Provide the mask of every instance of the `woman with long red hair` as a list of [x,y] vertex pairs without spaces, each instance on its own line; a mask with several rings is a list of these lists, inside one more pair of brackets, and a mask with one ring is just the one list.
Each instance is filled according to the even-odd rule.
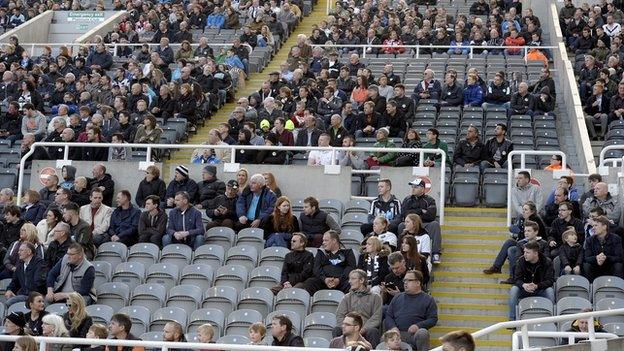
[[299,231],[299,224],[297,219],[293,214],[290,200],[286,196],[282,196],[277,199],[273,213],[262,222],[260,226],[264,231],[265,247],[280,246],[290,248],[290,242],[293,233]]

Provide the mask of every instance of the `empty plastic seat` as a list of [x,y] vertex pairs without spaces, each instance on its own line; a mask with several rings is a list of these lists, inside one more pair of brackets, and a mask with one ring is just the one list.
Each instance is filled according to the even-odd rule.
[[240,265],[244,267],[249,271],[256,267],[256,265],[258,258],[258,253],[255,248],[256,247],[245,245],[238,246],[231,247],[227,252],[225,262],[226,265]]
[[[558,345],[558,338],[540,337],[529,337],[529,347],[550,347]],[[553,323],[544,323],[538,324],[529,325],[528,328],[529,331],[538,331],[553,332],[557,331],[556,325]]]
[[155,311],[163,306],[166,300],[166,289],[163,285],[159,284],[143,284],[136,287],[133,292],[132,297],[130,301],[130,305],[135,306],[141,306],[145,307],[151,311]]
[[285,256],[290,252],[287,248],[281,247],[270,247],[264,249],[261,253],[259,266],[273,265],[279,267],[281,270]]
[[265,323],[267,330],[267,335],[271,335],[270,333],[272,320],[275,316],[279,316],[283,315],[289,318],[293,325],[293,333],[300,334],[301,328],[301,324],[302,320],[300,315],[293,311],[287,310],[277,310],[268,314],[265,319]]
[[329,213],[335,213],[339,216],[343,216],[342,215],[344,211],[344,205],[340,200],[334,199],[323,199],[319,200],[319,208]]
[[192,250],[189,246],[181,244],[171,244],[164,247],[161,253],[160,262],[161,263],[173,264],[179,267],[180,271],[185,265],[190,264],[192,256]]
[[[610,310],[617,309],[624,309],[624,300],[617,298],[604,298],[595,302],[597,312],[598,311]],[[603,316],[599,318],[602,324],[615,323],[622,323],[624,320],[624,313],[619,315]]]
[[553,303],[548,299],[541,297],[529,297],[521,300],[518,304],[517,308],[519,319],[528,319],[533,318],[548,317],[554,315],[554,310]]
[[111,307],[115,310],[118,310],[127,305],[130,295],[130,288],[124,283],[112,282],[108,282],[96,287],[97,293],[97,303],[107,305]]
[[604,325],[604,327],[605,331],[618,335],[619,337],[623,337],[624,335],[624,323],[619,322],[621,323],[609,323]]
[[247,270],[244,266],[238,265],[228,265],[219,268],[215,274],[214,286],[230,286],[234,288],[238,291],[242,291],[246,286],[248,274]]
[[129,306],[123,308],[118,311],[119,313],[123,313],[129,316],[132,322],[131,333],[134,335],[141,335],[148,330],[151,318],[151,313],[149,309],[145,307],[141,306]]
[[306,337],[308,338],[304,338],[304,344],[306,347],[313,348],[329,348],[331,342],[324,338],[320,337]]
[[327,339],[331,339],[332,335],[332,331],[336,324],[336,318],[335,314],[331,313],[321,312],[310,313],[304,320],[303,333],[303,338],[312,337],[319,337]]
[[179,277],[179,270],[178,266],[172,264],[164,263],[157,263],[148,267],[146,276],[145,283],[151,283],[160,284],[164,285],[167,290],[171,289],[172,287],[176,285]]
[[46,311],[52,314],[55,314],[61,316],[67,312],[68,312],[68,308],[66,304],[64,303],[55,303],[46,307]]
[[341,224],[341,228],[344,230],[352,230],[359,231],[361,224],[368,222],[368,215],[361,213],[347,213],[342,217]]
[[157,262],[159,258],[160,254],[160,248],[156,245],[152,243],[138,243],[130,247],[127,262],[138,262],[142,263],[146,267]]
[[145,273],[145,268],[143,264],[139,262],[122,262],[116,266],[115,271],[112,277],[111,282],[121,282],[127,284],[130,289],[132,290],[139,285],[142,284]]
[[[10,314],[14,312],[21,312],[25,314],[29,312],[31,310],[27,308],[24,303],[15,303],[8,307],[5,312],[6,315]],[[3,308],[6,305],[2,304]]]
[[557,279],[555,286],[557,301],[564,297],[580,297],[589,301],[590,297],[590,284],[588,280],[584,277],[579,275],[563,275]]
[[206,264],[194,264],[183,267],[181,274],[179,284],[189,284],[198,287],[203,291],[209,288],[212,284],[214,272],[211,266]]
[[290,288],[281,290],[277,295],[275,302],[275,310],[289,310],[294,312],[301,316],[307,315],[310,303],[310,295],[306,290],[297,288]]
[[272,291],[267,288],[261,287],[254,287],[243,290],[240,294],[240,298],[236,309],[250,309],[255,310],[259,312],[264,316],[271,312],[273,305],[274,295]]
[[110,263],[113,270],[116,266],[116,265],[122,262],[125,262],[127,257],[128,249],[125,244],[118,242],[106,242],[99,246],[95,258],[96,261],[105,261]]
[[458,206],[462,206],[471,207],[477,205],[479,196],[479,173],[473,175],[468,173],[464,173],[456,176],[453,182],[453,194],[454,204]]
[[228,250],[232,246],[234,241],[235,233],[233,229],[226,227],[215,227],[208,230],[205,235],[206,239],[205,244],[214,244],[222,246],[224,250]]
[[580,313],[584,309],[591,309],[591,303],[587,300],[583,298],[574,296],[572,297],[564,297],[558,300],[556,306],[556,311],[557,315],[562,315]]
[[210,323],[215,329],[215,337],[219,337],[222,333],[224,329],[225,317],[224,312],[218,309],[212,308],[203,308],[193,311],[191,314],[189,320],[188,332],[196,333],[198,327],[206,323]]
[[172,321],[178,322],[182,327],[183,331],[186,329],[187,319],[187,315],[186,311],[178,307],[164,307],[155,311],[152,316],[149,329],[150,332],[159,331],[157,332],[162,332],[165,324]]
[[191,313],[199,307],[203,299],[203,295],[202,291],[199,287],[191,285],[179,285],[174,287],[169,291],[167,300],[166,305],[168,307],[178,307],[184,309],[189,314]]
[[342,230],[340,235],[340,239],[346,248],[357,249],[361,247],[364,240],[364,235],[358,230]]
[[343,298],[345,294],[343,292],[336,290],[319,290],[313,295],[312,299],[311,312],[323,312],[336,313],[336,310],[340,302]]
[[236,245],[246,245],[254,247],[259,254],[264,248],[264,233],[263,229],[257,228],[244,228],[237,233],[236,238]]
[[113,308],[107,305],[97,304],[86,306],[86,311],[88,315],[92,317],[94,323],[100,323],[106,325],[110,322],[111,317],[113,316],[114,312]]
[[94,261],[92,263],[94,267],[95,271],[95,275],[94,286],[99,286],[104,283],[109,282],[112,276],[112,267],[110,262],[104,261]]
[[162,330],[160,331],[153,331],[140,334],[140,339],[143,341],[162,341],[163,339],[163,334]]
[[217,341],[217,343],[222,344],[231,344],[242,345],[246,345],[250,344],[250,341],[248,337],[241,335],[227,335],[220,337]]
[[195,250],[193,260],[193,264],[207,264],[211,266],[215,270],[222,265],[225,255],[225,251],[223,247],[219,245],[203,245]]
[[205,293],[204,299],[202,303],[202,308],[214,308],[223,311],[224,315],[228,314],[235,309],[238,301],[238,294],[235,288],[227,286],[216,286],[208,289]]
[[602,276],[594,279],[592,286],[592,293],[594,302],[598,301],[604,298],[617,298],[624,299],[624,280],[621,278],[613,276]]
[[274,266],[260,266],[262,267],[257,267],[252,270],[249,279],[249,287],[260,287],[271,288],[281,283],[281,268]]
[[345,205],[345,213],[359,213],[368,214],[370,209],[370,201],[366,200],[355,199],[350,201]]

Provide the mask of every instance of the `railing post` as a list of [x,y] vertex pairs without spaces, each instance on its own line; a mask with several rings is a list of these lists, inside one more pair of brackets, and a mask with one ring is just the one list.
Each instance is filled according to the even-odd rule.
[[419,156],[419,167],[423,167],[424,165],[424,155],[425,155],[424,151],[420,151]]
[[151,146],[147,146],[146,155],[146,161],[148,164],[151,160],[152,147]]
[[331,163],[331,165],[336,165],[338,164],[336,154],[336,148],[332,148]]
[[595,334],[594,317],[589,317],[588,320],[588,327],[589,339],[590,341],[595,340],[596,336]]
[[443,225],[445,222],[445,190],[446,172],[445,174],[446,166],[446,153],[440,149],[437,150],[442,154],[441,161],[441,168],[440,173],[441,171],[440,180],[440,198],[439,211],[440,225]]
[[231,163],[235,163],[236,153],[236,148],[232,147],[231,149],[231,153],[230,157],[231,159],[230,158]]
[[469,53],[469,58],[472,59],[473,57],[473,48],[474,47],[470,46]]
[[523,324],[521,328],[522,345],[522,349],[529,349],[529,341],[528,330],[528,326],[527,324]]
[[419,58],[420,50],[420,45],[416,47],[416,54],[415,58],[417,59]]
[[65,145],[64,150],[64,158],[62,158],[66,161],[69,160],[69,144],[67,145]]
[[39,351],[46,351],[47,346],[45,341],[40,339],[41,340],[39,344]]
[[507,223],[506,221],[507,226],[511,226],[512,214],[512,207],[510,199],[511,199],[512,186],[513,172],[513,157],[515,153],[513,150],[508,156],[507,169],[508,169],[507,174],[508,172],[507,183]]

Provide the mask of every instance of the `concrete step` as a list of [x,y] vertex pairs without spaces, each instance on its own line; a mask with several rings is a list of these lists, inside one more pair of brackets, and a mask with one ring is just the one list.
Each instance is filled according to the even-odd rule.
[[445,225],[454,226],[468,226],[491,227],[500,227],[502,226],[506,228],[506,218],[502,218],[493,217],[495,218],[483,217],[478,217],[456,216],[446,216],[445,219]]
[[443,244],[442,246],[443,252],[460,252],[460,251],[476,253],[498,253],[504,242],[504,240],[493,241],[475,240],[467,240],[460,238],[456,238],[452,237],[448,238],[443,235]]
[[432,293],[435,299],[441,303],[451,303],[455,304],[460,303],[498,305],[506,305],[508,300],[508,293],[494,293],[472,292],[453,292],[437,291]]
[[480,315],[468,314],[462,310],[460,314],[445,314],[438,311],[438,325],[461,327],[466,326],[466,321],[470,321],[471,327],[481,328],[485,328],[491,325],[501,322],[507,321],[509,318],[502,316],[498,315]]
[[452,315],[463,314],[471,316],[465,320],[472,320],[472,318],[477,318],[477,316],[496,316],[500,318],[506,314],[508,310],[507,305],[499,304],[501,305],[492,305],[461,303],[440,303],[438,306],[438,314],[450,314]]
[[504,280],[508,278],[508,272],[502,271],[504,272],[500,274],[486,275],[482,273],[482,270],[488,267],[481,267],[483,268],[477,272],[469,272],[447,271],[438,271],[434,272],[434,282],[444,283],[448,282],[463,283],[485,283],[498,284],[500,280]]
[[[498,294],[509,293],[510,285],[495,283],[488,282],[488,283],[483,282],[483,283],[476,282],[468,284],[464,282],[442,281],[441,282],[435,281],[431,286],[431,290],[434,291],[434,295],[438,292],[450,292],[448,293],[456,292],[479,293],[494,293]],[[486,307],[485,305],[480,307]]]
[[487,208],[453,207],[445,207],[445,215],[455,216],[476,217],[501,218],[506,218],[506,208]]
[[482,271],[490,266],[492,264],[476,262],[460,261],[455,261],[457,262],[443,260],[442,263],[436,266],[436,273],[441,272],[468,272],[472,272],[482,274]]
[[481,226],[480,223],[475,223],[473,226],[468,223],[462,225],[450,225],[446,224],[441,226],[442,233],[477,233],[485,235],[498,234],[505,234],[509,232],[508,227],[504,225],[488,226]]
[[487,253],[473,253],[469,254],[454,252],[453,253],[449,252],[444,252],[443,258],[444,262],[459,262],[466,261],[483,264],[484,265],[491,264],[496,256],[495,252]]

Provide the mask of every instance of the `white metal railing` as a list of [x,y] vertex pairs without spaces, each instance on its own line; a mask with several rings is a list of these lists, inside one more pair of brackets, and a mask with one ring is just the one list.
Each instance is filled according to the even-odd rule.
[[[523,56],[526,61],[526,54],[531,49],[537,49],[546,50],[557,49],[557,46],[477,46],[463,45],[459,46],[441,45],[403,45],[363,44],[312,44],[311,47],[336,48],[353,48],[362,49],[362,57],[366,58],[366,49],[371,48],[389,48],[393,49],[397,48],[414,49],[416,54],[415,58],[420,58],[420,50],[445,49],[468,49],[469,51],[468,57],[472,59],[474,54],[474,50],[499,50],[518,49],[523,51]],[[522,55],[508,55],[511,56],[520,56]]]
[[514,173],[513,160],[513,156],[520,155],[520,166],[519,170],[526,170],[526,155],[540,155],[544,156],[559,155],[562,157],[562,168],[564,171],[567,167],[567,157],[564,152],[552,150],[553,151],[525,150],[514,150],[508,154],[507,169],[507,182],[508,180],[507,189],[507,226],[511,226],[512,216],[512,211],[511,194],[514,184],[513,180],[515,175]]
[[[310,151],[315,150],[332,152],[332,166],[337,166],[337,153],[341,151],[348,151],[398,153],[418,153],[420,161],[419,166],[425,169],[429,169],[424,164],[424,158],[425,154],[441,155],[439,186],[440,191],[438,208],[440,224],[444,224],[445,207],[446,153],[440,149],[400,148],[348,147],[350,148],[293,146],[266,146],[244,145],[218,145],[196,144],[149,144],[127,143],[122,144],[104,143],[92,143],[78,142],[74,143],[56,142],[35,142],[27,153],[23,155],[20,161],[20,170],[23,170],[25,166],[26,159],[32,155],[36,147],[46,147],[51,146],[64,147],[64,152],[63,161],[70,161],[69,156],[69,147],[113,147],[138,148],[147,149],[145,163],[152,163],[151,158],[153,148],[154,149],[225,149],[230,150],[231,154],[230,164],[235,164],[236,150],[268,150],[291,151]],[[20,171],[18,175],[18,194],[22,194],[24,185],[23,182],[24,173]],[[17,204],[21,205],[21,196],[17,196]],[[229,163],[225,160],[222,160],[223,163]],[[377,173],[374,169],[371,173]],[[362,174],[361,170],[358,174]]]
[[[529,346],[529,337],[531,332],[527,329],[529,325],[570,321],[578,319],[588,319],[588,333],[582,333],[576,336],[574,332],[544,332],[539,336],[550,337],[556,337],[560,336],[567,337],[569,341],[571,337],[588,337],[589,340],[595,340],[597,335],[594,326],[594,318],[601,317],[619,315],[624,315],[624,308],[622,309],[614,309],[556,316],[521,320],[502,322],[492,325],[488,327],[472,333],[473,338],[478,339],[502,329],[516,328],[521,327],[520,333],[522,342],[522,350],[532,350]],[[432,349],[432,351],[442,351],[442,346]],[[600,333],[599,337],[609,333]],[[610,333],[614,337],[618,336]],[[520,350],[516,348],[515,350]]]
[[[71,43],[20,43],[20,46],[26,48],[30,47],[30,55],[35,56],[35,48],[43,48],[47,46],[54,48],[58,48],[62,46],[71,47],[74,55],[76,53],[75,49],[82,47],[94,47],[99,44],[93,43],[80,43],[75,42]],[[105,46],[114,53],[117,52],[118,47],[140,47],[144,44],[154,47],[161,45],[158,43],[106,43]],[[208,47],[229,47],[233,45],[230,43],[208,43]],[[173,48],[177,48],[181,46],[181,43],[170,43],[169,46]],[[191,48],[195,48],[199,46],[199,43],[190,43]],[[241,44],[247,47],[252,48],[247,44]]]
[[[528,337],[545,338],[563,338],[567,339],[568,346],[574,344],[576,340],[581,338],[585,339],[589,338],[589,332],[572,332],[562,331],[558,332],[550,331],[528,331]],[[542,347],[525,347],[523,343],[521,343],[523,333],[517,331],[512,334],[512,351],[521,350],[542,350]],[[613,339],[619,337],[615,334],[611,333],[594,333],[595,339]]]
[[620,150],[624,152],[624,145],[609,145],[605,147],[600,151],[599,162],[599,166],[603,167],[608,165],[609,163],[613,165],[614,167],[619,163],[621,163],[624,168],[624,157],[620,158],[605,158],[606,152],[610,151],[611,150]]

